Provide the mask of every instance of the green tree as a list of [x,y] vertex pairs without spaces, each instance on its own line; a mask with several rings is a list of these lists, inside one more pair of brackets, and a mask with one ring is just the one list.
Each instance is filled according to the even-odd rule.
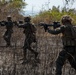
[[46,23],[46,22],[49,23],[53,22],[54,21],[60,21],[62,16],[65,15],[69,15],[74,19],[73,22],[76,26],[76,9],[72,8],[73,9],[68,9],[68,11],[66,7],[63,7],[61,10],[58,5],[58,7],[54,6],[53,5],[52,9],[51,9],[48,11],[43,11],[39,13],[39,16],[38,14],[35,18],[34,16],[34,21],[33,22],[37,23],[43,21]]
[[0,7],[4,7],[3,6],[5,7],[6,5],[6,8],[15,9],[21,9],[22,7],[27,5],[24,0],[0,0]]
[[18,16],[20,11],[22,10],[20,9],[22,9],[27,5],[24,0],[0,0],[0,9],[1,13],[0,16],[6,17],[4,16],[8,15],[12,14],[10,15],[14,15]]

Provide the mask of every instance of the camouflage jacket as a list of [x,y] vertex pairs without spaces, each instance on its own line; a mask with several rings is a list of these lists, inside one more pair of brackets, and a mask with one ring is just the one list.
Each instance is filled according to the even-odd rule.
[[61,33],[62,33],[62,41],[64,46],[75,46],[75,42],[73,38],[72,39],[72,34],[71,25],[66,25],[68,26],[62,25],[64,26],[61,26],[57,29],[52,30],[48,28],[48,32],[55,35]]
[[34,35],[35,37],[36,32],[36,28],[33,24],[29,23],[25,22],[27,23],[25,23],[17,26],[20,28],[23,28],[25,30],[23,31],[26,36],[26,37],[33,36]]
[[6,26],[7,31],[9,31],[13,32],[12,28],[13,30],[13,22],[11,21],[2,21],[1,24],[1,26]]

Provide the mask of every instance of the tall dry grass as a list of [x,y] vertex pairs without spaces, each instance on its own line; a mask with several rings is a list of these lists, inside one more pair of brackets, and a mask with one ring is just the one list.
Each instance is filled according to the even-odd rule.
[[[36,64],[39,66],[35,66],[34,61],[33,63],[34,58],[33,60],[34,55],[29,51],[28,52],[27,57],[30,61],[30,63],[28,63],[25,65],[23,65],[21,64],[22,60],[20,60],[23,56],[23,52],[22,47],[24,42],[25,36],[23,33],[23,29],[16,27],[13,28],[14,31],[12,35],[11,42],[13,46],[14,47],[5,48],[7,47],[0,47],[0,75],[55,75],[55,71],[56,67],[55,68],[56,60],[57,58],[59,53],[62,49],[62,44],[61,37],[60,33],[59,35],[52,35],[44,31],[44,30],[37,26],[37,34],[36,32],[37,40],[37,45],[35,49],[35,50],[39,52],[39,55],[38,56],[40,60],[40,64]],[[63,75],[76,75],[75,70],[74,72],[74,68],[73,70],[67,61],[66,62],[63,68]],[[5,46],[5,42],[3,38],[3,35],[5,31],[5,27],[1,27],[0,25],[0,46]]]

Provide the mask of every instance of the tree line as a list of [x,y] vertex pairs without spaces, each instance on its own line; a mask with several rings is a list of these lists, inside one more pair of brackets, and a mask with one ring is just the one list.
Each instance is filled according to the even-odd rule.
[[[76,24],[75,19],[76,21],[76,15],[75,17],[76,13],[76,9],[74,8],[75,9],[66,8],[66,6],[61,9],[60,10],[60,6],[56,7],[57,6],[53,6],[52,9],[42,11],[41,10],[39,14],[33,17],[32,16],[33,22],[38,23],[41,21],[48,22],[49,23],[55,21],[60,21],[60,20],[62,16],[63,15],[67,14],[73,17],[74,21],[73,23]],[[3,19],[5,19],[6,15],[10,15],[8,14],[12,15],[13,19],[16,20],[23,19],[23,16],[19,13],[24,11],[21,9],[25,8],[25,10],[27,5],[28,5],[25,0],[0,0],[0,13],[1,11],[0,16],[0,20]],[[74,3],[75,0],[65,0],[66,5],[73,3]]]
[[73,20],[73,24],[76,24],[76,9],[74,8],[71,9],[69,8],[64,7],[60,9],[60,6],[56,7],[57,6],[53,6],[52,9],[41,11],[40,12],[40,13],[33,18],[33,19],[35,23],[39,23],[41,21],[45,22],[50,23],[54,21],[60,21],[61,17],[64,15],[68,15],[72,16]]

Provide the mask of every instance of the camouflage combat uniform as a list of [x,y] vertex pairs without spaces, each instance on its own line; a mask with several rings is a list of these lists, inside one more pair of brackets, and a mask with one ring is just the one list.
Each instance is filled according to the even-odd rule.
[[75,42],[72,35],[72,30],[71,29],[72,27],[71,20],[70,16],[66,15],[64,17],[63,15],[61,22],[62,20],[63,25],[59,27],[59,29],[52,30],[48,28],[48,32],[55,35],[56,34],[62,33],[62,38],[63,46],[63,50],[60,52],[58,57],[56,61],[56,75],[61,75],[62,73],[62,68],[67,58],[68,60],[69,61],[71,66],[76,70],[76,64],[75,57],[76,53],[75,49],[76,47]]
[[1,26],[6,26],[6,31],[3,37],[7,44],[6,43],[6,47],[11,46],[10,40],[11,38],[11,36],[13,32],[13,23],[10,16],[8,16],[7,19],[7,21],[5,21],[1,22]]
[[29,17],[25,17],[24,19],[25,23],[23,25],[19,25],[17,26],[24,29],[23,33],[24,33],[26,38],[25,39],[23,49],[24,56],[24,60],[26,60],[26,57],[27,49],[31,51],[31,52],[35,54],[35,60],[37,58],[38,52],[34,51],[31,47],[31,45],[33,42],[36,43],[36,29],[34,25],[30,23],[30,18]]

